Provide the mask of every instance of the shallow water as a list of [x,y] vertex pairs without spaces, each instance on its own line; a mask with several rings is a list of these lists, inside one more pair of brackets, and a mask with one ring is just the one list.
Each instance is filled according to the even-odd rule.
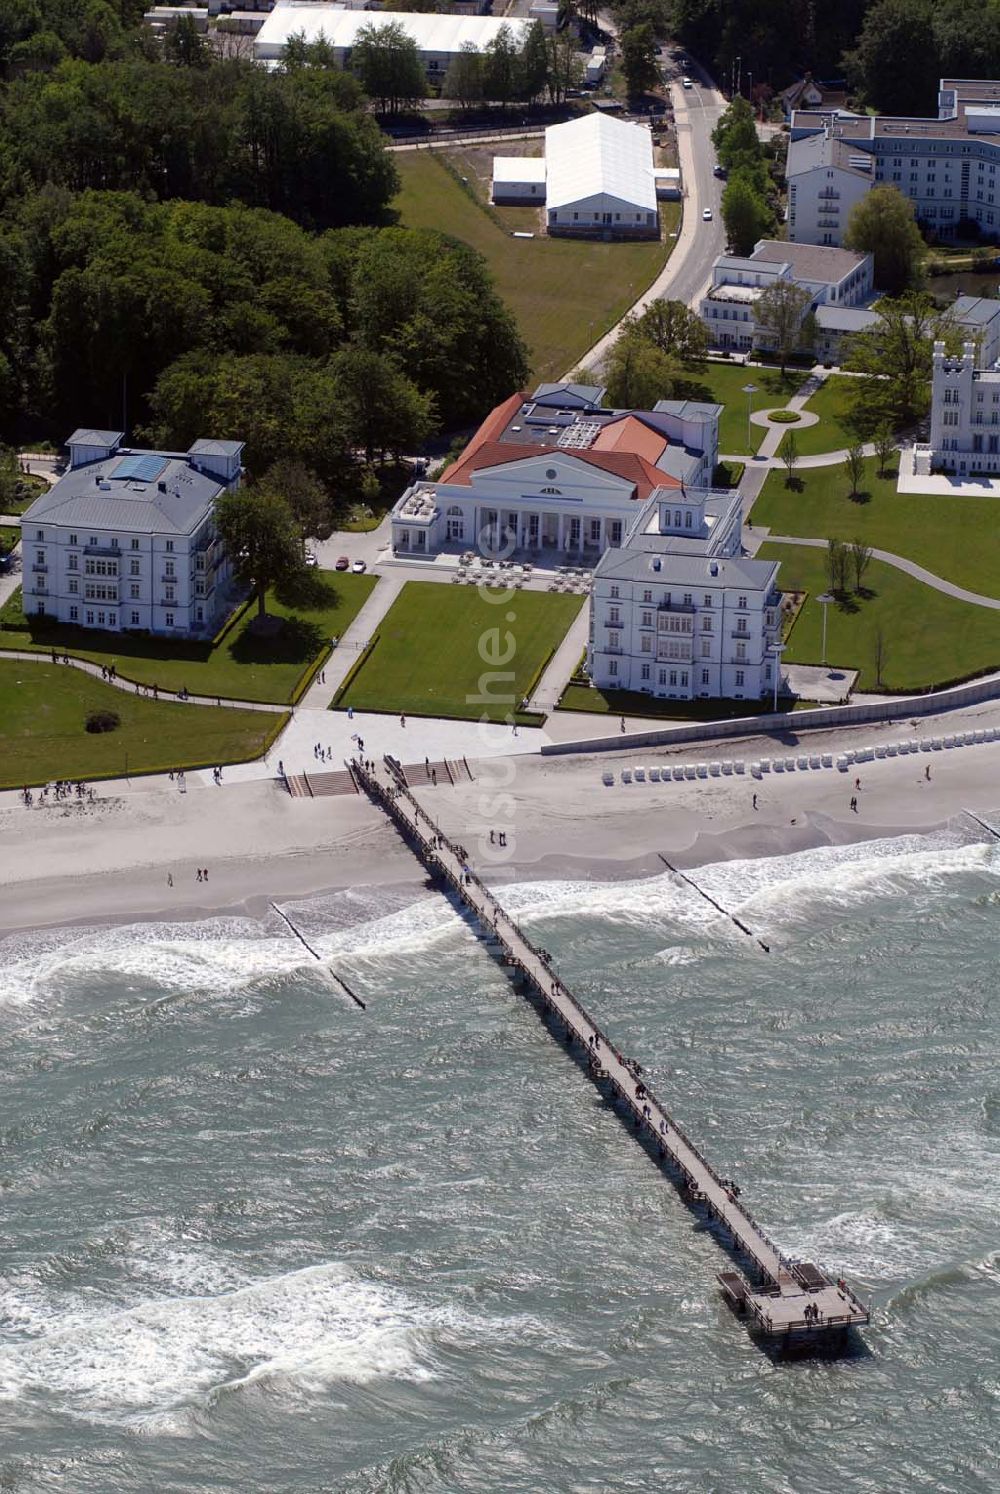
[[359,891],[297,907],[309,939],[369,1004],[360,1013],[274,918],[52,933],[7,941],[0,983],[2,1270],[0,1277],[0,1488],[18,1490],[500,1491],[709,1490],[983,1490],[996,1488],[999,1133],[996,975],[1000,850],[948,836],[885,842],[702,868],[697,879],[771,943],[767,957],[676,880],[520,885],[502,893],[609,1031],[648,1068],[657,1091],[786,1251],[843,1271],[875,1302],[875,1322],[854,1354],[786,1364],[764,1355],[719,1300],[714,1277],[726,1258],[440,896]]

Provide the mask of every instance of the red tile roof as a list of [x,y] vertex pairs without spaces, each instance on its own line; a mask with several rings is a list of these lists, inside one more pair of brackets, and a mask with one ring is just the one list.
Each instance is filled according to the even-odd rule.
[[655,464],[668,444],[666,438],[641,420],[630,414],[605,425],[592,444],[590,451],[622,451],[634,453]]
[[491,412],[482,423],[465,448],[460,457],[445,470],[440,479],[443,483],[455,480],[452,474],[464,465],[468,458],[474,455],[484,443],[497,441],[507,425],[519,411],[525,400],[525,395],[516,392]]
[[441,477],[442,482],[468,485],[472,472],[543,455],[569,457],[621,477],[635,485],[635,497],[645,501],[656,487],[681,488],[679,480],[659,470],[643,456],[630,452],[617,451],[573,450],[480,440],[478,432],[464,453]]

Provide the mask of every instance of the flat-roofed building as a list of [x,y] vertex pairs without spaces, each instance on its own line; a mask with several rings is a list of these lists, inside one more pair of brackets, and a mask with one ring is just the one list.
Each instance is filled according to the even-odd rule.
[[698,310],[714,347],[747,351],[754,348],[769,349],[773,342],[757,322],[756,306],[765,290],[782,281],[799,285],[811,298],[802,310],[803,321],[810,311],[857,308],[870,299],[873,291],[873,256],[830,246],[761,240],[749,257],[722,255],[714,262],[711,284]]

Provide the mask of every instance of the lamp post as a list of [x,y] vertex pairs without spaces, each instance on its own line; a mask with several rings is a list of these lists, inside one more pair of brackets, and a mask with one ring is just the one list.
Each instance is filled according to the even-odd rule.
[[827,609],[829,604],[835,601],[835,597],[831,594],[826,592],[815,598],[823,607],[822,658],[822,663],[825,667],[827,663]]
[[773,703],[773,712],[777,712],[778,687],[780,676],[780,658],[786,647],[784,643],[773,643],[768,646],[768,652],[773,656],[774,664]]
[[752,399],[754,393],[757,392],[757,387],[752,382],[744,386],[743,391],[748,397],[747,426],[747,438],[748,452],[752,453],[751,427]]

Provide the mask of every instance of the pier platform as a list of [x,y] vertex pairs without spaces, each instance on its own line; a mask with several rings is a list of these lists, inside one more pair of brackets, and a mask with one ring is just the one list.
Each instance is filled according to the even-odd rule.
[[650,1087],[640,1066],[623,1055],[563,982],[545,953],[534,946],[472,869],[464,849],[442,834],[407,786],[400,765],[389,759],[381,763],[351,761],[350,768],[361,788],[384,809],[431,874],[446,881],[495,946],[507,970],[526,981],[548,1016],[564,1029],[566,1040],[582,1049],[591,1079],[612,1096],[633,1122],[633,1132],[678,1174],[689,1203],[709,1215],[732,1255],[741,1258],[745,1268],[718,1272],[719,1285],[733,1309],[744,1316],[751,1331],[771,1340],[823,1340],[869,1323],[870,1311],[844,1280],[834,1280],[814,1264],[792,1261],[781,1253],[740,1200],[740,1189],[720,1176],[676,1123]]

